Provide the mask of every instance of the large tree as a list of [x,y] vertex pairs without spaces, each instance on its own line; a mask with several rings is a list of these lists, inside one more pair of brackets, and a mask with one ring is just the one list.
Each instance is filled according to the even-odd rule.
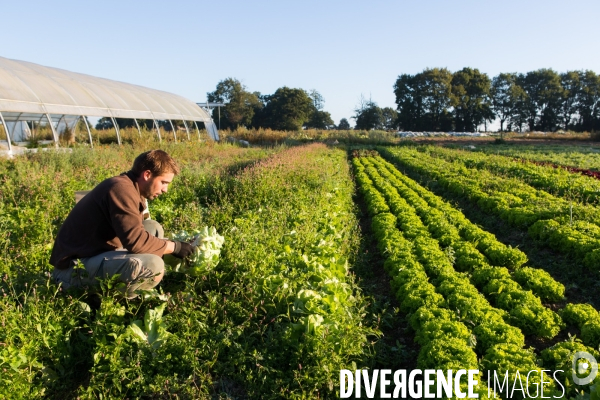
[[398,113],[398,122],[401,128],[405,130],[423,130],[424,114],[425,113],[423,101],[425,88],[423,84],[422,74],[413,75],[403,74],[399,76],[394,85],[394,92],[396,97],[396,101]]
[[514,126],[518,128],[519,132],[523,132],[524,128],[528,125],[529,111],[529,96],[521,84],[524,82],[525,76],[524,74],[517,74],[516,80],[517,86],[520,90],[516,90],[515,102],[514,107],[514,113],[509,121],[509,131]]
[[578,103],[578,113],[580,117],[580,121],[579,125],[581,130],[592,132],[600,129],[600,75],[597,75],[594,71],[585,70],[581,76],[581,86],[582,86]]
[[389,107],[384,107],[382,110],[383,124],[383,128],[386,130],[397,130],[398,128],[398,113],[393,108]]
[[329,112],[323,111],[324,101],[325,103],[323,96],[317,91],[314,89],[309,92],[309,96],[313,103],[313,109],[311,113],[310,119],[305,123],[305,128],[324,129],[328,129],[335,125]]
[[491,82],[487,74],[481,73],[478,69],[465,68],[454,73],[452,78],[451,97],[451,103],[453,110],[456,131],[476,132],[477,126],[487,121],[493,120],[492,103],[490,94],[491,88]]
[[264,96],[265,105],[260,116],[261,118],[261,126],[279,130],[301,130],[303,125],[309,121],[314,110],[314,105],[313,100],[305,90],[301,89],[283,87],[278,89],[273,95]]
[[569,129],[577,113],[578,105],[578,100],[580,99],[581,89],[581,71],[568,71],[568,72],[560,74],[561,83],[563,91],[562,92],[562,96],[558,110],[558,117],[561,123],[562,127],[565,131]]
[[356,120],[355,129],[362,129],[366,130],[377,129],[384,129],[384,118],[382,109],[374,102],[370,99],[366,100],[361,96],[359,104],[355,110],[355,114],[352,118]]
[[398,115],[398,123],[403,130],[450,130],[452,122],[450,118],[449,110],[451,106],[451,88],[452,74],[445,68],[426,69],[422,72],[415,75],[404,74],[399,76],[394,86]]
[[350,130],[351,128],[351,127],[347,119],[346,118],[342,118],[339,123],[337,127],[337,129],[342,130]]
[[520,75],[519,83],[523,88],[527,94],[527,104],[526,108],[528,125],[531,131],[538,129],[546,131],[552,131],[557,128],[560,103],[563,96],[563,90],[559,74],[551,69],[541,69],[529,72],[525,75]]
[[314,110],[311,114],[310,118],[305,124],[305,128],[322,129],[329,129],[334,126],[334,122],[332,118],[330,113],[325,111],[319,110]]
[[[209,102],[216,102],[226,104],[221,111],[222,122],[221,127],[228,128],[234,129],[240,126],[249,126],[252,122],[255,111],[261,104],[258,97],[255,93],[250,93],[240,81],[234,78],[227,78],[217,84],[216,90],[207,94],[207,98]],[[213,118],[216,119],[217,115],[217,108],[213,112]]]
[[425,89],[424,92],[423,101],[429,122],[429,129],[435,131],[450,130],[451,126],[448,126],[449,120],[449,109],[451,106],[452,73],[446,68],[425,69],[422,74],[423,84]]
[[507,122],[507,127],[510,131],[513,125],[519,126],[519,118],[523,119],[523,108],[526,98],[526,94],[522,87],[518,85],[517,80],[518,75],[515,73],[501,73],[493,78],[491,88],[491,95],[493,110],[496,116],[500,121],[500,131],[504,131],[504,123]]

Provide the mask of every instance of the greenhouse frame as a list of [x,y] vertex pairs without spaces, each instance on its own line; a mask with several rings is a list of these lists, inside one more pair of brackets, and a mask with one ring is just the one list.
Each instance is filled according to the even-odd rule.
[[159,139],[162,140],[158,121],[168,121],[173,131],[174,139],[178,140],[172,120],[183,121],[188,140],[190,140],[190,130],[194,125],[199,138],[200,134],[197,122],[203,122],[212,140],[219,140],[218,131],[209,113],[195,103],[183,97],[170,93],[135,85],[44,66],[28,62],[9,59],[0,57],[0,120],[6,132],[6,142],[9,154],[12,154],[13,143],[26,141],[31,135],[29,124],[47,125],[51,128],[54,144],[58,147],[59,135],[67,129],[73,131],[80,118],[84,120],[89,138],[90,146],[94,146],[87,117],[105,117],[110,119],[116,131],[117,143],[122,143],[116,118],[133,119],[141,136],[140,126],[137,119],[152,120]]

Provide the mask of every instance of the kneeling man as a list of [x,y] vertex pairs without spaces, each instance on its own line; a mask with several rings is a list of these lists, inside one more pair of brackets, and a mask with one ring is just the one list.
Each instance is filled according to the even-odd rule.
[[[119,273],[119,280],[127,284],[125,294],[126,298],[135,298],[137,289],[146,290],[154,288],[161,280],[164,274],[163,255],[170,254],[179,258],[184,258],[195,252],[195,247],[188,243],[164,240],[162,227],[156,221],[144,220],[143,214],[146,208],[147,200],[152,200],[168,190],[168,186],[179,172],[178,164],[163,150],[153,150],[141,154],[136,158],[130,171],[103,181],[78,202],[67,217],[57,235],[49,262],[55,267],[53,275],[55,282],[65,288],[97,284],[97,278],[105,278]],[[85,271],[75,267],[78,260],[84,265]]]

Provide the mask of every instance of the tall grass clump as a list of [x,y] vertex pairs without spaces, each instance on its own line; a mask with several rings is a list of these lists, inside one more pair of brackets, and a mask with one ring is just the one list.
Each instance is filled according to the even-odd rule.
[[243,127],[233,130],[221,130],[220,134],[223,139],[232,138],[239,140],[245,140],[252,144],[262,145],[287,144],[296,144],[316,142],[325,142],[328,144],[336,143],[345,144],[378,144],[383,145],[397,143],[398,140],[394,133],[380,130],[332,130],[308,129],[297,131],[283,131],[273,130],[269,128],[255,128],[249,129]]

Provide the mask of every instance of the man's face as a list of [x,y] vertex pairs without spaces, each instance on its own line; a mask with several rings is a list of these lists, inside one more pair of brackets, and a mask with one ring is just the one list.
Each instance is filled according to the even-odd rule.
[[168,186],[172,181],[174,177],[174,173],[166,173],[161,175],[155,176],[148,170],[143,172],[138,182],[138,185],[140,189],[140,194],[145,198],[149,200],[153,200],[160,195],[167,192]]

